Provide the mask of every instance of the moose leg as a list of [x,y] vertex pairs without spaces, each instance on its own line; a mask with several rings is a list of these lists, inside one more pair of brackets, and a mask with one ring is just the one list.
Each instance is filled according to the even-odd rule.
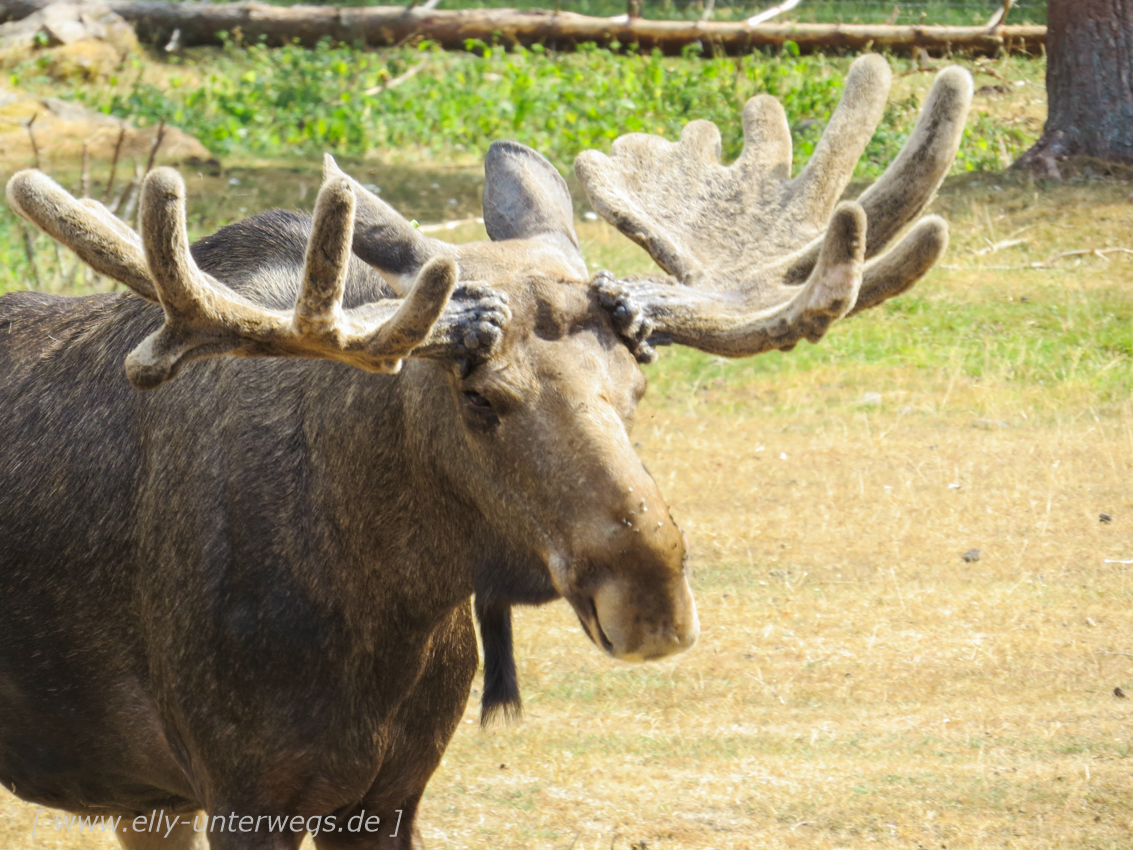
[[124,850],[209,850],[208,842],[204,834],[193,830],[192,821],[188,815],[184,815],[175,823],[162,823],[160,827],[150,831],[131,831],[119,833],[117,837]]
[[[399,742],[396,750],[387,756],[387,768],[379,773],[376,782],[354,811],[339,814],[338,830],[319,833],[314,839],[317,850],[424,850],[425,846],[415,822],[418,805],[429,779],[440,763],[445,747],[463,716],[478,658],[470,607],[467,602],[455,608],[448,623],[440,627],[434,636],[432,651],[416,687],[399,712],[393,738]],[[351,821],[360,811],[380,815],[379,827],[371,832],[366,831],[365,821]]]
[[420,793],[398,806],[388,820],[384,816],[378,828],[374,832],[342,831],[319,834],[313,839],[317,850],[425,850],[425,845],[415,821],[416,810],[420,799]]

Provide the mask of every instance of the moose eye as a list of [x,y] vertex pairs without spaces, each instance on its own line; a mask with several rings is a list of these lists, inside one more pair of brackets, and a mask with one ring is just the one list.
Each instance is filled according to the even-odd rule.
[[464,396],[467,407],[473,412],[483,415],[494,414],[491,402],[486,397],[474,391],[465,391]]
[[488,433],[492,432],[500,425],[500,418],[490,401],[484,396],[474,391],[465,391],[464,398],[466,413],[465,420],[472,429]]

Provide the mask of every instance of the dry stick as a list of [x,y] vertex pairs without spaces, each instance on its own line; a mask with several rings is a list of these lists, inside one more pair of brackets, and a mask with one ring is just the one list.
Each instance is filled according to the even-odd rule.
[[[37,111],[28,122],[26,128],[33,151],[35,166],[36,170],[42,170],[42,164],[39,146],[36,140],[33,128],[38,116]],[[55,255],[58,268],[62,272],[63,264],[61,251],[58,243],[52,240]],[[39,282],[38,271],[36,274],[37,286]]]
[[[88,140],[84,140],[82,150],[82,162],[80,182],[80,189],[82,198],[86,199],[90,197],[90,158]],[[69,272],[66,276],[66,288],[73,289],[80,269],[88,268],[77,256]],[[84,273],[84,279],[89,281],[89,276]]]
[[751,17],[746,20],[747,26],[756,26],[779,15],[784,12],[794,8],[800,4],[802,0],[785,0],[783,2]]
[[1015,0],[1003,0],[1003,4],[993,15],[989,20],[987,24],[989,31],[993,30],[1004,23],[1009,10],[1014,4]]
[[[135,159],[135,167],[134,178],[131,183],[130,190],[128,193],[124,210],[121,217],[125,222],[130,223],[135,216],[135,212],[138,206],[138,201],[144,176],[141,165]],[[133,225],[135,230],[137,229],[136,220]]]
[[147,175],[152,170],[156,156],[164,138],[165,128],[166,123],[164,117],[160,123],[157,133],[154,140],[143,176]]
[[105,202],[109,201],[114,183],[119,159],[126,132],[124,124],[120,129],[120,132],[115,146],[110,173],[104,194],[103,201]]
[[389,90],[402,84],[414,76],[426,67],[428,60],[426,59],[408,69],[407,71],[380,84],[363,91],[363,96],[373,96],[383,91]]
[[32,275],[36,290],[42,291],[42,284],[38,268],[35,257],[35,251],[32,237],[25,225],[21,221],[20,226],[22,232],[26,256],[32,271]]
[[26,124],[26,128],[32,148],[34,158],[35,168],[42,171],[42,166],[40,152],[34,133],[33,128],[35,122],[38,117],[37,111]]
[[984,270],[1002,270],[1007,271],[1041,269],[1051,268],[1059,260],[1074,256],[1095,255],[1103,259],[1108,259],[1104,256],[1111,253],[1118,253],[1133,254],[1133,249],[1121,247],[1112,247],[1103,249],[1085,249],[1062,252],[1052,256],[1045,261],[1032,263],[1028,265],[1016,266],[983,266]]
[[1042,268],[1049,267],[1059,260],[1067,257],[1094,254],[1104,258],[1104,254],[1115,253],[1124,253],[1133,254],[1133,249],[1117,247],[1102,249],[1086,249],[1062,252],[1051,257],[1042,263],[1032,264],[1033,268]]

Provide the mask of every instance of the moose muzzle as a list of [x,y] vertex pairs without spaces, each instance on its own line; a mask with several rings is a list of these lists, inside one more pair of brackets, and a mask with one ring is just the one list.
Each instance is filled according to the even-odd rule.
[[656,511],[648,512],[644,501],[639,502],[636,511],[628,511],[598,533],[578,563],[567,596],[590,638],[613,657],[628,661],[644,661],[659,658],[686,650],[696,642],[699,632],[699,623],[694,599],[686,578],[684,538],[658,498]]

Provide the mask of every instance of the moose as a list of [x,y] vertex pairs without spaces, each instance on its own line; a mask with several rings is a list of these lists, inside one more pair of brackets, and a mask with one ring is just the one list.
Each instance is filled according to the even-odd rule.
[[778,100],[757,95],[743,107],[743,155],[724,166],[716,125],[693,120],[675,143],[641,133],[620,137],[608,155],[586,150],[574,166],[594,210],[649,253],[664,272],[631,279],[586,270],[565,180],[543,156],[516,142],[496,142],[486,154],[483,205],[488,241],[456,246],[427,237],[327,159],[313,217],[278,211],[257,215],[188,244],[184,184],[172,168],[154,169],[143,183],[138,234],[95,201],[75,199],[39,171],[17,173],[6,188],[12,208],[128,291],[80,298],[17,292],[0,298],[0,778],[23,799],[76,812],[122,816],[117,838],[126,849],[295,850],[309,832],[319,850],[421,847],[416,806],[466,706],[478,662],[474,613],[485,645],[484,716],[517,709],[510,608],[566,598],[591,641],[612,657],[644,662],[692,647],[700,626],[687,578],[685,541],[628,436],[657,345],[676,344],[735,358],[819,341],[833,321],[877,305],[914,285],[946,250],[947,224],[924,212],[956,155],[972,91],[971,76],[957,67],[939,73],[909,141],[881,178],[854,201],[840,200],[886,104],[891,70],[872,54],[854,61],[841,100],[807,167],[791,178],[791,132]]

